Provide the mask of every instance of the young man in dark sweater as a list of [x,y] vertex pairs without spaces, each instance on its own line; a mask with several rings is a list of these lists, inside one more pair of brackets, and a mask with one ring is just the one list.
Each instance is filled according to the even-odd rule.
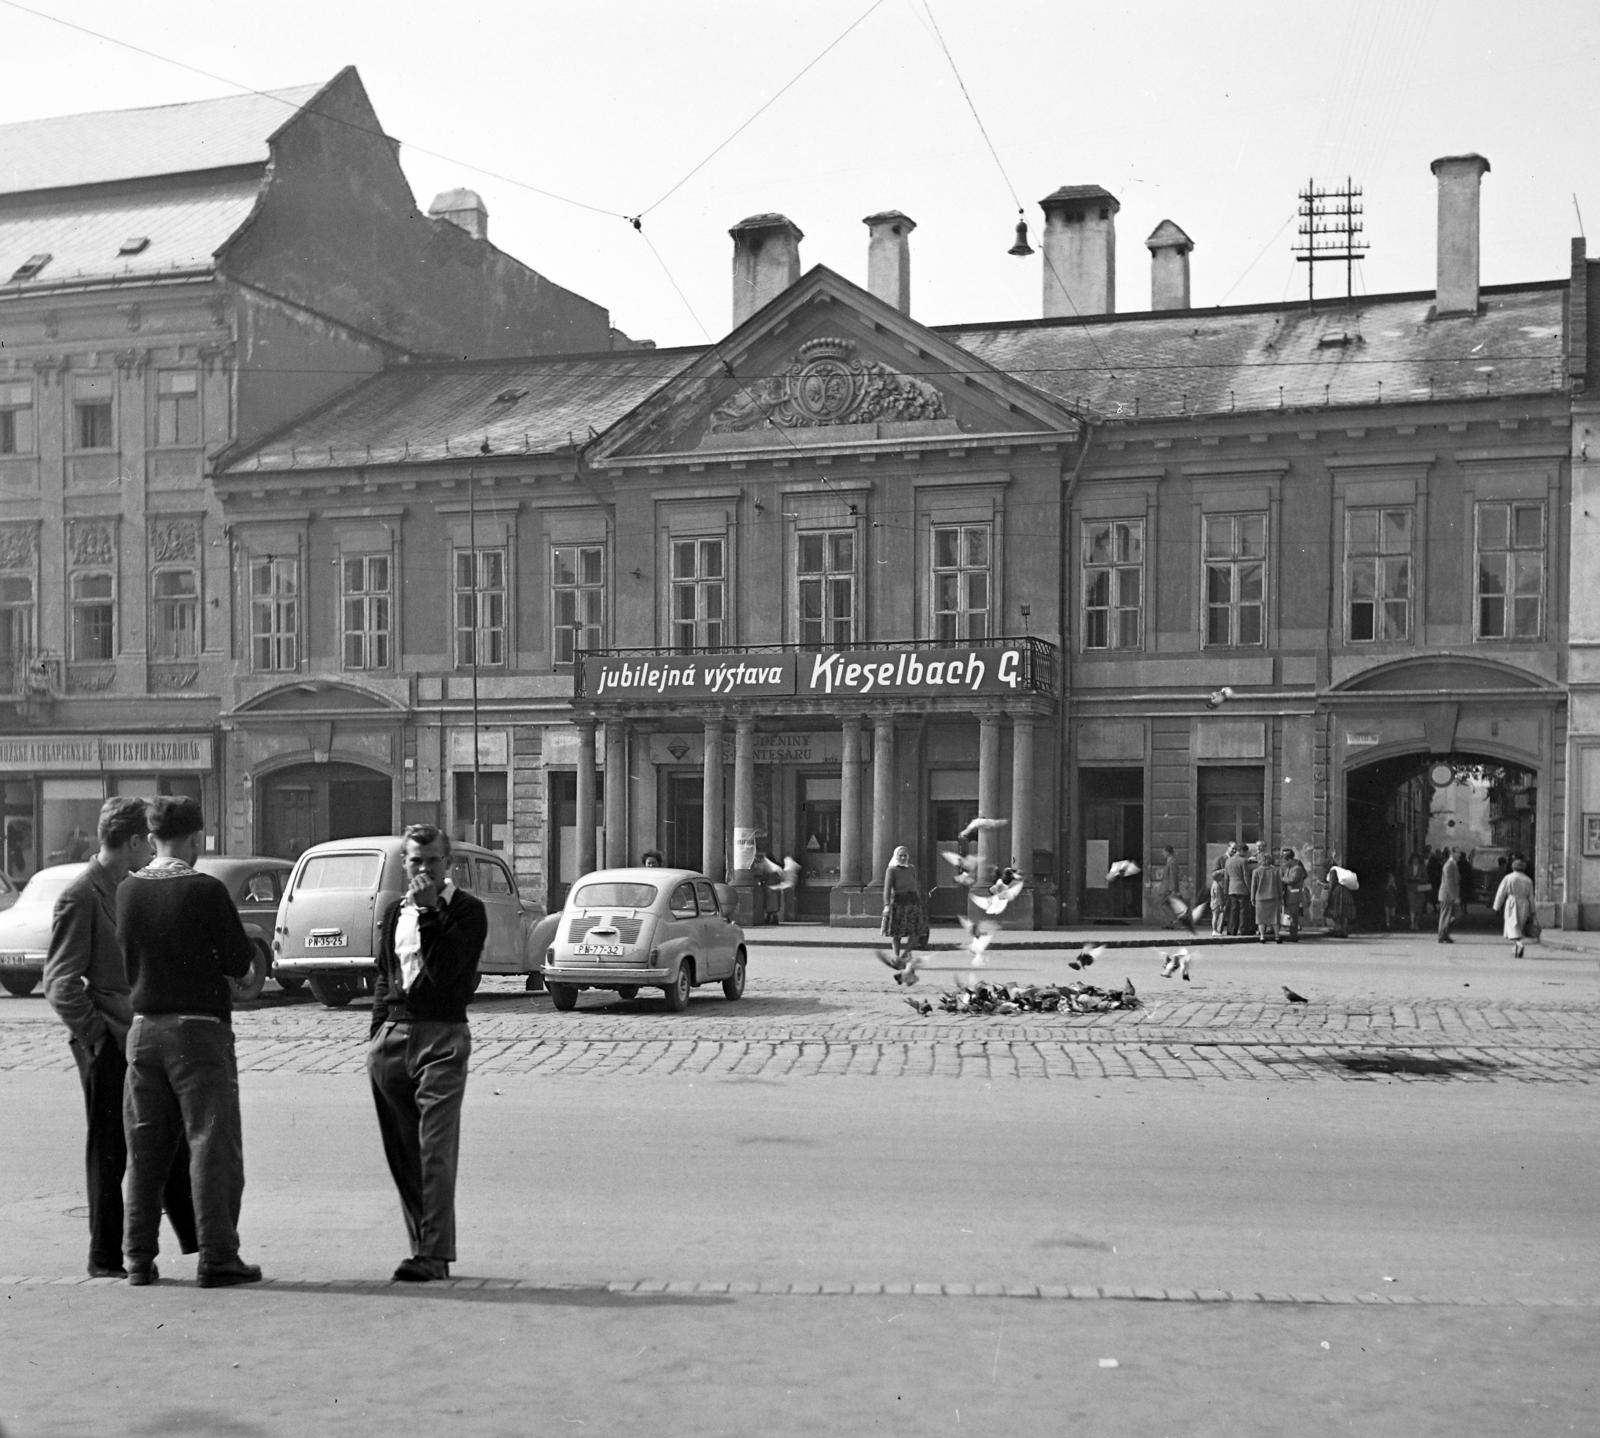
[[146,807],[156,858],[125,881],[117,891],[117,919],[131,990],[133,1018],[127,1041],[128,1070],[124,1106],[128,1158],[124,1249],[130,1285],[155,1283],[162,1187],[180,1134],[187,1135],[199,1245],[198,1286],[219,1287],[260,1281],[261,1269],[240,1260],[237,1228],[244,1184],[241,1120],[228,979],[248,973],[253,952],[227,888],[216,878],[195,871],[205,820],[194,799],[162,795]]
[[487,933],[487,914],[482,902],[449,879],[450,838],[434,825],[414,825],[405,830],[404,865],[408,888],[381,918],[378,947],[378,969],[367,1063],[387,1162],[400,1198],[412,1254],[393,1271],[396,1280],[419,1283],[444,1278],[456,1256],[454,1203],[462,1108],[471,1044],[466,1015]]

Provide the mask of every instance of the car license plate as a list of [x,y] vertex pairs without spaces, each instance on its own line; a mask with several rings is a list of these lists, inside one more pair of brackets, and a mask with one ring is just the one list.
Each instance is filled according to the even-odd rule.
[[0,966],[27,966],[31,963],[26,954],[15,952],[0,952]]
[[345,937],[342,931],[332,931],[328,932],[314,932],[308,935],[306,941],[306,948],[322,948],[343,947],[346,942]]
[[580,943],[575,948],[575,953],[583,956],[606,957],[620,957],[624,951],[622,944],[596,943]]

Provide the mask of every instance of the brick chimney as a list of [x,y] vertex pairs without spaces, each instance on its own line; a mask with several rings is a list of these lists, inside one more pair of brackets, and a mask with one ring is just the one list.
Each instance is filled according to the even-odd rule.
[[733,299],[732,311],[733,327],[737,326],[794,283],[800,276],[799,244],[804,235],[793,222],[781,214],[768,213],[747,217],[728,231],[734,242],[732,277]]
[[910,312],[910,262],[908,236],[917,224],[902,212],[891,210],[866,217],[863,222],[869,229],[868,264],[868,291],[904,314]]
[[457,188],[438,194],[429,206],[428,213],[430,217],[448,221],[478,239],[487,240],[488,217],[486,207],[481,197],[471,189]]
[[1151,278],[1151,307],[1153,311],[1187,309],[1191,307],[1189,255],[1194,243],[1171,219],[1164,219],[1144,242],[1152,255]]
[[1039,202],[1046,218],[1042,243],[1044,256],[1043,315],[1049,317],[1113,313],[1115,309],[1115,216],[1121,206],[1114,196],[1098,185],[1064,186]]
[[1438,202],[1437,241],[1437,285],[1434,312],[1437,316],[1477,313],[1479,299],[1481,178],[1491,167],[1482,155],[1471,153],[1437,159],[1430,166],[1437,179]]

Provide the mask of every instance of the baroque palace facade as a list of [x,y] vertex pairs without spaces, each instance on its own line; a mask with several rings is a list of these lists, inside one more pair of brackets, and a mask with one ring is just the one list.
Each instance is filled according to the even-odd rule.
[[1488,878],[1514,852],[1527,856],[1549,918],[1600,923],[1600,734],[1587,655],[1600,645],[1592,552],[1574,552],[1574,482],[1593,487],[1587,410],[1590,267],[1578,245],[1565,278],[1480,288],[1477,258],[1481,157],[1436,161],[1441,243],[1434,290],[1333,302],[1193,310],[1188,303],[1189,237],[1168,221],[1152,232],[1152,310],[1115,312],[1115,198],[1094,186],[1066,187],[1045,199],[1043,318],[927,328],[909,316],[911,220],[893,211],[870,217],[866,288],[799,260],[800,230],[781,215],[755,216],[734,228],[734,328],[710,347],[390,366],[300,421],[220,456],[213,479],[247,585],[234,701],[219,717],[231,847],[289,851],[323,832],[285,828],[297,777],[320,766],[375,815],[435,818],[508,852],[527,887],[551,905],[588,866],[632,862],[648,847],[752,890],[759,854],[799,861],[792,913],[872,923],[884,860],[904,842],[943,914],[965,906],[940,855],[980,813],[1009,821],[979,838],[986,859],[1016,862],[1037,880],[1016,922],[1040,922],[1056,889],[1064,919],[1113,923],[1148,915],[1151,888],[1107,879],[1120,857],[1149,868],[1168,843],[1196,892],[1228,841],[1293,846],[1316,869],[1337,858],[1360,873],[1369,902],[1415,852],[1459,845]]

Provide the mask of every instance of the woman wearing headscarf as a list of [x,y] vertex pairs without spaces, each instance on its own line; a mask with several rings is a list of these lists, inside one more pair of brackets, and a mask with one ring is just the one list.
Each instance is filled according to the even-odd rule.
[[1349,870],[1342,868],[1336,860],[1331,862],[1326,876],[1327,896],[1325,903],[1325,918],[1330,936],[1342,938],[1348,937],[1355,910],[1354,896],[1345,876],[1354,877]]
[[1522,958],[1524,951],[1523,943],[1529,920],[1533,914],[1533,883],[1527,872],[1527,862],[1519,857],[1512,861],[1511,868],[1501,881],[1493,901],[1493,908],[1503,913],[1503,936],[1513,942],[1513,957]]
[[894,850],[884,874],[882,932],[891,939],[895,958],[899,959],[908,954],[920,943],[925,945],[928,923],[919,879],[906,847],[901,845]]

